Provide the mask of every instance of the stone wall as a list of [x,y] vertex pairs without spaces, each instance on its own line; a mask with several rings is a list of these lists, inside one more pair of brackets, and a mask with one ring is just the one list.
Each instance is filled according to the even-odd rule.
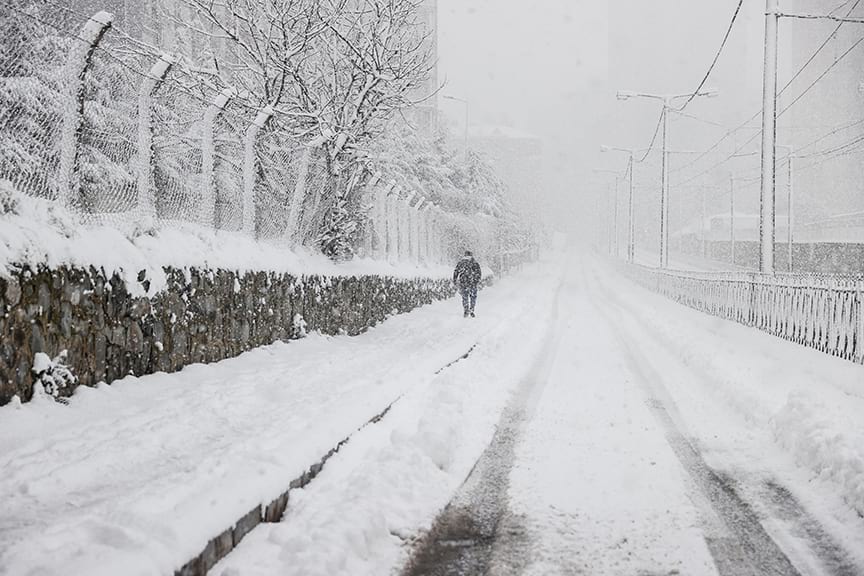
[[[123,376],[175,371],[190,363],[212,362],[232,357],[254,347],[301,337],[304,329],[329,334],[359,334],[394,313],[408,312],[415,307],[453,295],[449,281],[422,279],[407,280],[376,276],[349,277],[295,276],[281,274],[167,269],[168,288],[151,298],[132,297],[119,275],[107,276],[102,270],[68,268],[32,270],[26,267],[15,270],[9,278],[0,278],[0,405],[8,403],[14,395],[27,402],[33,395],[33,361],[35,353],[44,352],[52,357],[68,349],[68,363],[83,385],[110,382]],[[142,272],[137,279],[145,290],[150,284]]]

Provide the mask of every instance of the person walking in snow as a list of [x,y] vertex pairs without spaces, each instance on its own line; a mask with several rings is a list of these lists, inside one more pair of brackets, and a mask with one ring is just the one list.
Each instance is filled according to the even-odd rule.
[[453,275],[453,282],[462,297],[464,317],[475,317],[474,310],[477,296],[478,286],[481,279],[481,269],[470,251],[466,251],[464,255],[456,265]]

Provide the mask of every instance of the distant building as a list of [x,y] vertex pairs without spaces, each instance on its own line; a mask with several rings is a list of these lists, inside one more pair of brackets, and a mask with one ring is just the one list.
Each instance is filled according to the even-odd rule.
[[470,147],[479,151],[490,160],[506,186],[513,205],[535,211],[538,206],[541,180],[542,140],[534,135],[509,127],[497,125],[471,126],[468,134]]
[[[792,250],[793,272],[843,273],[864,274],[864,211],[831,217],[818,221],[794,224]],[[688,255],[703,256],[716,261],[731,262],[731,245],[730,215],[721,213],[694,220],[672,234],[672,249]],[[756,270],[759,262],[759,215],[751,213],[736,213],[734,226],[735,252],[735,265]],[[779,214],[776,221],[775,247],[776,271],[781,272],[787,271],[789,251],[787,217]]]
[[798,225],[795,231],[795,242],[804,242],[860,244],[864,245],[864,210],[835,216]]
[[[847,24],[842,26],[781,98],[781,106],[785,106],[815,82],[804,97],[790,108],[789,113],[780,119],[779,136],[780,144],[794,144],[797,154],[804,156],[795,160],[795,193],[802,203],[812,208],[816,219],[864,210],[864,163],[861,151],[855,146],[861,132],[856,124],[864,107],[864,50],[847,51],[861,36],[861,25]],[[837,28],[837,23],[811,20],[781,27],[781,72],[788,78],[798,71]],[[807,12],[845,16],[854,5],[840,7],[832,0],[807,0]],[[864,15],[864,6],[858,6],[850,16],[860,18]],[[777,158],[782,159],[787,151],[780,149]],[[801,221],[808,220],[807,214],[801,214]],[[830,68],[830,72],[818,78]]]
[[419,129],[427,135],[431,135],[437,127],[438,118],[437,103],[438,77],[437,71],[438,49],[438,0],[425,0],[418,8],[421,32],[426,35],[426,48],[430,53],[432,68],[428,78],[418,90],[412,95],[412,99],[418,102],[413,113],[413,117]]

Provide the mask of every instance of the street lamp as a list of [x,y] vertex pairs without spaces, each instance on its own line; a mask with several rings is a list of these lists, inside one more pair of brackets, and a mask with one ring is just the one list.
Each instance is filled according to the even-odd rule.
[[613,170],[595,169],[592,172],[597,173],[610,174],[615,175],[614,186],[614,197],[613,218],[612,237],[610,243],[609,250],[616,258],[618,255],[618,238],[619,234],[618,227],[618,193],[620,176],[618,172]]
[[459,102],[463,104],[465,109],[464,128],[464,157],[467,164],[468,157],[468,132],[469,110],[469,102],[464,99],[450,95],[443,95],[442,98],[448,100]]
[[787,261],[787,270],[789,273],[793,272],[793,159],[795,158],[793,146],[789,145],[775,144],[776,148],[787,149],[787,180],[786,184],[787,188],[787,202],[788,206],[787,219],[787,242],[788,246]]
[[668,205],[669,195],[669,169],[667,141],[668,127],[668,110],[675,110],[672,106],[674,101],[684,98],[691,99],[697,97],[716,97],[720,92],[715,89],[707,89],[692,93],[663,95],[628,91],[619,91],[615,94],[618,100],[625,101],[634,98],[644,98],[660,100],[663,106],[661,118],[662,122],[662,157],[661,180],[662,185],[660,225],[660,268],[666,268],[668,264],[668,240],[669,236],[668,223],[669,209]]
[[601,152],[623,152],[628,154],[629,189],[628,196],[628,233],[627,256],[628,261],[632,263],[634,259],[635,251],[635,229],[634,206],[634,154],[644,152],[644,150],[638,150],[602,145],[600,145]]

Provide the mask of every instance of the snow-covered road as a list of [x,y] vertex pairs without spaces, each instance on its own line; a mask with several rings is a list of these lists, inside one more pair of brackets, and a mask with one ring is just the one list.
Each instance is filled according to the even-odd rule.
[[[46,403],[0,410],[0,498],[0,574],[170,574],[242,513],[278,495],[288,483],[342,438],[352,437],[306,488],[293,490],[283,522],[260,525],[210,572],[216,576],[442,574],[521,574],[864,575],[864,368],[680,306],[628,283],[591,256],[545,262],[484,292],[476,320],[463,320],[454,301],[436,304],[394,319],[358,338],[313,338],[251,352],[234,360],[82,391],[68,407]],[[398,397],[385,418],[354,433],[364,422]]]
[[[409,576],[458,574],[531,575],[597,574],[778,575],[864,575],[864,524],[859,509],[862,483],[861,416],[864,412],[864,370],[737,325],[707,317],[620,281],[592,259],[574,259],[560,297],[557,342],[546,370],[537,372],[526,401],[518,398],[471,477],[440,516],[404,574]],[[798,420],[786,416],[790,403],[806,413]]]

